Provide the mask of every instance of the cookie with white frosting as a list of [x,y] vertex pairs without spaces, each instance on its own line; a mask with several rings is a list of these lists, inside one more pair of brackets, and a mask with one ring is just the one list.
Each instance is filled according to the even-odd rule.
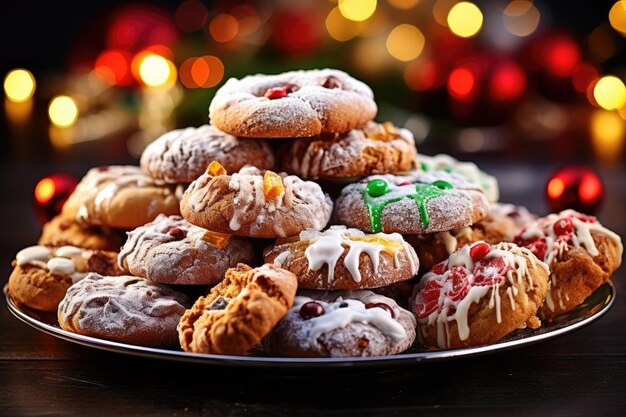
[[298,277],[299,288],[326,290],[375,288],[387,286],[400,281],[408,280],[416,275],[419,267],[419,261],[414,251],[399,234],[366,234],[356,229],[349,229],[344,226],[332,226],[324,232],[302,231],[297,238],[280,239],[264,253],[265,262],[272,263],[292,272]]
[[415,340],[415,318],[410,312],[399,307],[394,300],[367,290],[331,291],[326,292],[306,291],[299,292],[293,306],[285,317],[264,340],[264,347],[269,354],[292,357],[360,357],[383,356],[401,353],[409,348]]

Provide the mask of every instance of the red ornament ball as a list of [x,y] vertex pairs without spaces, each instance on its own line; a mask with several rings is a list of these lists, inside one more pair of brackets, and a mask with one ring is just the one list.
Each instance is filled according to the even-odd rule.
[[569,208],[587,214],[595,214],[600,207],[604,199],[604,187],[602,182],[598,175],[593,169],[583,166],[568,166],[557,171],[551,176],[546,186],[546,195],[549,207],[552,212],[557,212]]
[[40,180],[35,187],[34,192],[34,204],[36,215],[43,224],[60,213],[63,205],[78,183],[78,179],[72,175],[65,173],[56,173],[45,177]]

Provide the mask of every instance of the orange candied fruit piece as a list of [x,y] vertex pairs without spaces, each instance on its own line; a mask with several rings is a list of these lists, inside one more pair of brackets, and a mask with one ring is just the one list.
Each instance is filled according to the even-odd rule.
[[213,176],[224,175],[228,174],[227,173],[226,169],[218,162],[214,160],[209,165],[207,169],[207,173]]
[[284,187],[282,179],[279,175],[274,172],[270,171],[266,171],[264,175],[263,182],[263,191],[266,199],[271,201],[279,197],[284,191]]
[[231,239],[232,235],[211,231],[206,231],[202,239],[207,243],[217,248],[218,249],[222,249],[226,247]]

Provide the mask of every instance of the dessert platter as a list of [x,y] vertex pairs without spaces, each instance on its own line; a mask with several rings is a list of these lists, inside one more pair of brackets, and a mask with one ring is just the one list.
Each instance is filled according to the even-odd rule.
[[429,361],[487,353],[533,343],[569,332],[596,320],[610,308],[616,296],[610,278],[622,262],[622,239],[592,216],[570,210],[539,217],[522,207],[499,202],[498,181],[470,162],[460,162],[447,155],[419,155],[411,133],[388,122],[375,123],[377,108],[371,88],[342,71],[324,69],[230,79],[218,90],[209,108],[210,124],[171,131],[158,138],[144,150],[138,166],[103,166],[89,170],[65,203],[59,215],[46,224],[37,245],[18,251],[5,293],[9,310],[19,319],[41,331],[75,343],[127,354],[219,365],[294,367],[376,366]]

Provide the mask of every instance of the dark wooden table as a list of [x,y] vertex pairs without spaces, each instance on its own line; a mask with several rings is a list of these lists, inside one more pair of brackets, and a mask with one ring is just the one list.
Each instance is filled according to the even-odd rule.
[[[613,277],[619,295],[611,311],[598,321],[581,330],[543,343],[496,354],[393,369],[365,370],[344,369],[332,371],[316,370],[286,372],[270,368],[260,371],[193,365],[139,358],[104,352],[62,341],[34,330],[11,316],[3,302],[0,308],[0,416],[79,416],[150,415],[158,416],[321,415],[397,416],[423,413],[431,415],[536,415],[567,416],[626,415],[626,275],[623,266]],[[39,231],[30,206],[30,194],[36,179],[55,168],[10,165],[0,167],[2,199],[0,210],[4,220],[0,238],[1,280],[3,286],[10,271],[10,260],[17,250],[34,242]],[[499,176],[505,200],[526,204],[532,211],[545,212],[541,190],[552,167],[531,167],[523,165],[486,166]],[[603,223],[626,237],[626,224],[623,207],[626,200],[626,174],[623,169],[601,171],[608,189],[606,205],[599,215]]]

